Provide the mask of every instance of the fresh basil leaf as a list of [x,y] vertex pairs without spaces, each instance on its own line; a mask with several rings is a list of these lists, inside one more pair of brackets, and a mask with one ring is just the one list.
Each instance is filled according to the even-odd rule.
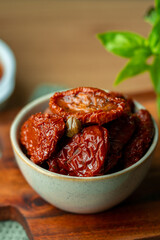
[[153,28],[150,34],[148,39],[149,45],[151,49],[154,54],[160,54],[160,19],[159,19]]
[[144,17],[145,21],[151,24],[152,25],[154,25],[158,19],[159,18],[158,15],[157,10],[156,12],[155,7],[154,9],[153,7],[149,9]]
[[123,32],[109,32],[105,33],[99,34],[97,36],[106,49],[107,50],[115,54],[123,57],[130,58],[134,56],[136,50],[142,48],[146,48],[147,46],[145,38],[135,33]]
[[160,0],[155,0],[155,7],[158,14],[160,15]]
[[133,76],[135,76],[145,71],[149,70],[149,65],[147,65],[146,60],[147,59],[139,56],[137,56],[135,57],[128,62],[127,64],[118,75],[115,81],[115,85],[117,85],[124,80]]
[[146,48],[139,48],[135,50],[134,57],[137,57],[135,56],[143,58],[147,58],[152,55],[151,49],[148,47],[144,47]]
[[153,85],[156,92],[156,93],[160,94],[160,56],[156,56],[155,55],[154,60],[151,66],[150,67],[150,74]]

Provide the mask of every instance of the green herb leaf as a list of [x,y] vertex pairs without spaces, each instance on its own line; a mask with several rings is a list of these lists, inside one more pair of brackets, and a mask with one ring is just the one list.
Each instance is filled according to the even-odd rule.
[[150,8],[144,17],[145,21],[151,23],[149,24],[154,25],[158,19],[159,18],[158,15],[157,10],[156,12],[155,8],[151,7],[153,8]]
[[[160,0],[155,0],[155,8],[150,9],[144,19],[153,25],[151,32],[149,35],[148,40],[139,35],[135,33],[129,32],[112,32],[102,33],[97,35],[98,38],[104,46],[107,51],[126,58],[130,58],[130,61],[126,65],[121,71],[117,77],[115,82],[115,86],[121,82],[126,79],[137,75],[145,71],[149,71],[154,88],[157,96],[158,114],[160,120]],[[151,65],[147,64],[146,61],[149,56],[153,56],[154,60]]]
[[155,0],[155,7],[158,14],[160,15],[160,0]]
[[149,70],[149,65],[147,65],[146,60],[146,58],[144,57],[137,56],[135,57],[128,62],[127,64],[118,75],[115,81],[115,85],[117,85],[124,80],[133,76],[135,76],[145,71]]
[[155,55],[154,60],[151,66],[150,67],[150,73],[152,82],[155,90],[157,94],[160,94],[160,56],[156,56]]
[[149,45],[151,49],[154,54],[160,54],[160,19],[159,19],[153,28],[150,34],[148,39]]
[[146,46],[145,48],[139,48],[135,50],[134,57],[145,58],[145,59],[151,56],[152,54],[151,49],[150,48]]
[[101,41],[105,48],[107,50],[113,53],[123,57],[130,58],[134,56],[137,49],[145,48],[147,47],[145,38],[135,33],[123,32],[108,32],[106,33],[98,34],[97,36],[100,41]]

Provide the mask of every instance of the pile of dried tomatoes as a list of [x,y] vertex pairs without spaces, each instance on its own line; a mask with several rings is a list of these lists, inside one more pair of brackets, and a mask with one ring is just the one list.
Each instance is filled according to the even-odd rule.
[[56,93],[50,98],[49,107],[44,113],[37,113],[33,115],[22,125],[20,135],[20,140],[22,148],[30,159],[35,163],[53,172],[67,175],[85,177],[97,176],[118,171],[130,166],[138,161],[147,151],[152,141],[154,133],[154,127],[149,111],[142,109],[136,112],[134,102],[121,94],[112,92],[106,92],[96,88],[80,87],[75,89]]

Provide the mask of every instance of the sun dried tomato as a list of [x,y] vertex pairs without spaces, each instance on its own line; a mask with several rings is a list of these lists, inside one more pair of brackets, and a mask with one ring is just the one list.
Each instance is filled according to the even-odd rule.
[[[57,162],[55,158],[53,157],[51,157],[47,162],[49,166],[49,171],[51,171],[56,173],[60,173],[60,170]],[[66,174],[65,174],[63,175],[68,175]]]
[[46,114],[38,113],[36,114],[31,116],[23,125],[21,129],[20,138],[21,143],[24,145],[26,149],[28,154],[31,158],[32,161],[37,164],[41,164],[44,160],[48,159],[54,151],[56,147],[58,141],[64,133],[65,128],[65,124],[62,118],[58,116]]
[[105,125],[108,131],[109,136],[110,148],[108,156],[105,163],[105,173],[106,173],[116,165],[121,156],[122,152],[122,150],[125,145],[129,140],[133,134],[133,133],[135,130],[135,124],[134,117],[131,115],[127,115],[127,114]]
[[122,160],[125,168],[130,166],[138,161],[145,154],[149,147],[151,143],[154,133],[154,128],[151,116],[147,110],[141,109],[135,114],[136,124],[136,129],[135,133],[125,148],[123,153]]
[[125,100],[121,98],[116,97],[111,94],[99,89],[95,88],[80,87],[75,89],[66,91],[60,92],[55,93],[50,99],[49,105],[52,112],[57,114],[61,116],[66,120],[71,116],[76,118],[80,120],[84,125],[89,123],[102,125],[103,124],[113,120],[121,116],[125,112],[123,111],[128,111],[128,106]]
[[150,115],[147,110],[140,110],[135,114],[135,106],[133,100],[119,93],[111,92],[106,92],[101,89],[81,87],[75,89],[56,93],[50,98],[49,107],[44,113],[38,113],[30,117],[23,125],[21,129],[20,140],[25,153],[30,157],[33,162],[50,171],[67,175],[88,177],[101,175],[119,170],[128,167],[138,161],[146,152],[151,144],[154,133],[154,126]]
[[108,133],[106,129],[97,125],[93,125],[95,126],[90,126],[85,128],[79,133],[75,135],[69,141],[61,150],[56,157],[49,161],[49,170],[54,172],[57,165],[61,171],[60,173],[64,173],[69,175],[78,176],[82,176],[87,177],[92,176],[99,175],[103,174],[104,164],[108,150],[109,146],[108,137]]
[[135,105],[133,100],[131,100],[133,99],[127,96],[124,96],[123,94],[115,92],[110,91],[109,93],[113,95],[115,97],[120,98],[126,100],[127,103],[130,109],[130,112],[133,113],[134,113],[135,109]]

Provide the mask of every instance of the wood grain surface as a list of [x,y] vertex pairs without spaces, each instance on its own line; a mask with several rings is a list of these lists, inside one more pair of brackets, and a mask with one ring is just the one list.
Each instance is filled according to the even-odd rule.
[[[19,110],[20,109],[10,109],[0,113],[0,150],[1,154],[0,161],[0,220],[4,220],[11,219],[19,221],[25,228],[30,239],[41,240],[51,240],[55,239],[78,240],[82,239],[85,240],[93,239],[100,240],[106,239],[111,240],[125,240],[142,239],[147,240],[160,239],[160,147],[160,141],[159,143],[149,172],[142,184],[139,187],[131,196],[122,203],[115,207],[105,212],[97,214],[85,215],[68,213],[58,209],[44,201],[41,197],[34,192],[31,187],[27,184],[18,168],[14,158],[9,137],[10,126],[13,119]],[[146,95],[138,95],[134,97],[148,108],[148,109],[157,120],[154,94],[151,93]]]
[[[77,1],[69,0],[44,0],[6,0],[0,2],[0,38],[6,41],[11,47],[15,54],[17,62],[17,68],[16,87],[13,100],[17,105],[24,104],[33,90],[42,83],[49,84],[57,84],[68,87],[86,86],[90,86],[113,90],[113,83],[116,76],[127,60],[106,52],[100,43],[96,38],[97,33],[114,30],[133,31],[138,33],[146,37],[151,29],[150,25],[144,21],[143,17],[148,8],[154,4],[153,0],[93,0]],[[129,93],[147,91],[153,89],[150,82],[149,75],[146,73],[125,82],[117,86],[116,90]]]

